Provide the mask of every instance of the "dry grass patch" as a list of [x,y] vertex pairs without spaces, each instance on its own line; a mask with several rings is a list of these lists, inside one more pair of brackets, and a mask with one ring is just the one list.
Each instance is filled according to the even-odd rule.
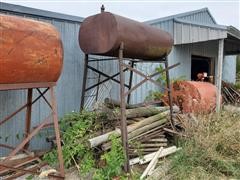
[[171,169],[170,173],[174,175],[174,179],[224,179],[233,178],[240,179],[240,115],[234,114],[224,111],[219,115],[214,113],[209,115],[202,115],[197,118],[199,123],[188,123],[189,126],[185,129],[189,137],[185,138],[178,139],[179,146],[183,148],[181,152],[177,153],[172,159],[172,164],[173,168]]

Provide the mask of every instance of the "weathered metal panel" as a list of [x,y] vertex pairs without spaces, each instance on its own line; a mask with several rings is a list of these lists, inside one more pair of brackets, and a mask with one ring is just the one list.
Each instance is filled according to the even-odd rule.
[[81,17],[69,15],[59,13],[48,11],[38,9],[34,8],[26,7],[23,6],[6,3],[0,2],[0,6],[1,12],[3,11],[6,13],[18,15],[23,16],[27,16],[35,18],[39,19],[37,18],[41,17],[42,18],[51,20],[52,19],[56,19],[64,21],[81,22],[83,21],[83,18]]
[[180,19],[193,21],[194,22],[198,22],[208,24],[215,24],[215,22],[207,10],[203,11],[197,13],[193,13],[182,17],[180,17]]
[[[142,85],[136,90],[132,92],[131,97],[131,103],[139,103],[144,101],[150,92],[151,91],[152,91],[160,90],[156,85],[150,82],[147,82]],[[151,73],[155,72],[155,69],[161,64],[157,63],[137,63],[136,66],[136,68],[146,74],[153,74]],[[137,84],[138,83],[144,78],[138,75],[134,75],[133,78],[133,84]],[[163,66],[164,68],[164,63]]]
[[188,22],[177,22],[177,19],[174,23],[174,44],[176,45],[180,44],[184,44],[200,42],[213,40],[226,38],[227,36],[227,31],[224,29],[219,28],[212,26],[214,27],[209,27],[204,25],[198,24],[192,24]]
[[233,56],[226,56],[224,57],[223,66],[223,80],[231,83],[235,83],[236,81],[236,55],[231,55]]
[[153,24],[150,25],[161,29],[168,32],[169,33],[173,36],[174,32],[173,27],[173,19],[165,21],[163,21]]
[[148,21],[145,22],[145,23],[153,25],[154,24],[158,24],[165,21],[170,21],[176,18],[180,19],[185,20],[196,22],[207,24],[216,24],[216,22],[215,20],[208,9],[209,8],[202,8],[204,9],[200,9],[193,11],[191,11],[174,15],[160,18]]

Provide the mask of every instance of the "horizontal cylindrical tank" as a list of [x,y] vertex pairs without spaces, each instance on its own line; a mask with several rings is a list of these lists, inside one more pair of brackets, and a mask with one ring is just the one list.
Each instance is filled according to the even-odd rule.
[[51,25],[47,23],[32,20],[25,18],[13,16],[5,15],[0,15],[0,84],[30,83],[52,82],[56,82],[60,76],[63,62],[63,54],[62,43],[58,31]]
[[146,24],[135,21],[124,17],[107,12],[102,12],[102,13],[92,16],[86,18],[81,25],[79,35],[79,42],[80,46],[84,53],[89,54],[101,55],[110,56],[118,56],[118,50],[122,41],[124,44],[124,49],[123,56],[126,58],[140,59],[149,60],[158,60],[163,57],[167,56],[170,52],[173,45],[173,39],[169,33],[159,29]]
[[206,82],[186,81],[180,81],[173,83],[171,88],[172,90],[173,102],[180,107],[181,110],[186,113],[194,112],[195,113],[208,113],[214,110],[216,106],[216,102],[217,88],[213,84]]

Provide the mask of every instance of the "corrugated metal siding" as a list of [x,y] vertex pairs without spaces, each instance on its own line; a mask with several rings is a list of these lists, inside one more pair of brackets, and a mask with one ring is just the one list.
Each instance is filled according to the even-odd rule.
[[[112,97],[115,99],[119,99],[117,95],[118,95],[117,92],[119,91],[116,91],[119,87],[116,83],[111,81],[107,81],[106,83],[102,84],[98,87],[98,97],[96,100],[97,88],[97,87],[92,89],[92,90],[87,92],[86,95],[85,108],[88,109],[93,109],[97,99],[98,102],[103,102],[103,100],[107,97]],[[118,67],[116,61],[101,61],[97,62],[89,62],[89,65],[101,71],[110,76],[118,72]],[[92,71],[93,70],[88,70],[88,74],[87,87],[89,87],[95,84],[99,81],[99,82],[104,80],[106,77],[102,75],[99,78],[99,74]],[[98,58],[102,59],[101,58],[100,56],[91,56],[90,57]],[[115,97],[116,95],[117,97],[117,98]]]
[[176,45],[181,44],[185,44],[199,42],[207,41],[211,40],[222,39],[227,37],[227,33],[226,30],[221,29],[217,29],[206,27],[190,24],[186,24],[182,23],[174,22],[174,44]]
[[195,13],[187,15],[188,16],[179,17],[180,19],[187,20],[195,22],[198,22],[208,24],[215,24],[214,20],[212,18],[208,12],[207,11],[203,11],[201,12]]
[[[12,14],[50,23],[54,25],[58,30],[60,32],[63,43],[64,51],[64,64],[61,76],[58,81],[56,91],[59,117],[62,117],[63,115],[72,111],[78,111],[80,106],[80,101],[82,84],[83,70],[83,54],[78,43],[78,35],[80,23],[76,22],[32,16],[19,13],[2,12],[3,13]],[[25,112],[23,111],[14,118],[0,127],[0,143],[6,143],[15,146],[21,141],[16,138],[17,134],[22,135],[24,128]],[[22,105],[26,102],[26,91],[20,90],[22,91],[0,91],[0,119],[2,119]],[[36,126],[44,118],[49,114],[49,110],[44,101],[42,100],[34,104],[32,116],[32,127]],[[49,147],[44,138],[51,130],[49,132],[45,131],[41,132],[42,136],[37,136],[31,141],[30,148],[35,149],[44,149]],[[112,62],[99,62],[99,68],[104,69],[107,74],[111,74],[117,66]],[[101,85],[99,92],[99,99],[103,99],[108,95],[111,90],[111,82]],[[86,99],[87,107],[91,107],[94,102],[92,96]],[[8,150],[0,148],[0,156],[6,154]],[[92,80],[89,80],[88,85],[97,82],[97,78]],[[89,77],[93,77],[95,74],[89,70]],[[93,66],[97,67],[97,62],[93,62]],[[89,94],[94,94],[95,89],[92,90]],[[39,94],[34,93],[34,98]]]
[[223,66],[223,80],[231,83],[235,83],[236,81],[236,55],[232,55],[234,56],[226,56],[224,57]]
[[[160,88],[154,84],[150,82],[146,82],[143,84],[138,88],[134,91],[132,92],[131,97],[131,103],[135,104],[136,103],[140,103],[144,101],[148,95],[150,91],[153,91],[160,90]],[[161,64],[159,63],[137,63],[135,67],[142,72],[147,75],[149,75],[156,71],[154,70]],[[134,74],[133,79],[133,85],[138,83],[145,78],[142,78],[144,77]],[[164,68],[164,63],[163,66]]]
[[153,24],[150,26],[156,27],[163,30],[168,32],[173,36],[174,31],[173,28],[173,19],[165,21],[158,22],[160,23]]
[[[152,91],[161,90],[159,87],[154,84],[150,82],[145,82],[142,86],[138,87],[135,91],[132,92],[130,101],[132,104],[139,103],[143,102],[149,94],[151,90]],[[145,73],[145,74],[149,74],[149,75],[155,72],[156,68],[160,66],[161,64],[164,68],[164,64],[156,63],[137,63],[136,66],[137,69]],[[152,26],[163,30],[168,32],[173,36],[174,31],[173,28],[173,20],[167,20],[169,21],[164,21],[154,24],[150,25]],[[139,83],[139,82],[144,79],[141,76],[134,74],[133,79],[133,85]],[[174,47],[173,49],[169,56],[170,63],[172,58],[171,58],[174,54]],[[176,74],[172,71],[171,70],[170,75]],[[175,69],[174,69],[175,71],[177,70]]]

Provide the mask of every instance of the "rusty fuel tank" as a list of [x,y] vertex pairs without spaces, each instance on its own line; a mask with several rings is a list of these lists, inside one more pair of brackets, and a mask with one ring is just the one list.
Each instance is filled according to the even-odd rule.
[[58,31],[51,25],[47,23],[41,22],[19,17],[6,15],[0,15],[0,84],[30,83],[51,82],[56,82],[60,76],[63,62],[63,54],[62,43]]
[[102,12],[102,13],[88,17],[84,21],[81,25],[79,35],[79,42],[80,46],[84,53],[89,54],[101,55],[110,56],[118,56],[118,50],[121,42],[125,43],[124,44],[124,57],[129,58],[149,60],[158,60],[163,57],[169,54],[173,45],[173,40],[170,34],[164,31],[146,24],[135,21],[118,15],[113,14],[109,12]]
[[171,90],[172,89],[173,102],[180,107],[181,110],[186,113],[207,113],[211,112],[215,109],[216,105],[217,88],[213,84],[206,82],[186,81],[178,81],[174,83],[173,82]]

